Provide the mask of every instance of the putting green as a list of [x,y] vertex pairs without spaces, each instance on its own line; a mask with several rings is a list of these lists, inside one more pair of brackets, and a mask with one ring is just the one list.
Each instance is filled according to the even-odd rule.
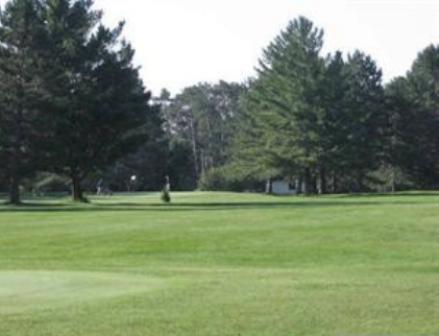
[[11,271],[0,272],[0,315],[11,314],[17,314],[38,309],[53,309],[68,305],[85,303],[93,301],[127,295],[133,295],[162,288],[164,284],[162,280],[155,278],[127,274],[87,272]]

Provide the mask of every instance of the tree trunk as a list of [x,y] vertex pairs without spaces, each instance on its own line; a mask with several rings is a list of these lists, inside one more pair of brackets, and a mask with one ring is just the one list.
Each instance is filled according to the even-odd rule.
[[21,203],[19,185],[19,179],[14,172],[14,176],[12,176],[10,181],[9,200],[10,204],[16,205],[20,205]]
[[391,169],[391,192],[394,193],[396,192],[396,174],[394,166],[392,164]]
[[72,187],[73,201],[76,202],[84,202],[86,201],[83,195],[83,193],[81,187],[81,182],[78,176],[76,175],[74,175],[70,178],[72,178]]
[[191,122],[190,126],[191,130],[191,138],[193,155],[194,163],[194,170],[195,178],[197,182],[200,176],[199,163],[198,152],[197,143],[197,139],[195,127],[195,123],[193,119],[193,116],[191,116]]
[[338,193],[338,181],[337,177],[335,173],[333,173],[332,180],[332,193],[334,194]]
[[301,175],[296,181],[296,190],[298,195],[301,195],[303,192],[303,178]]
[[312,186],[311,193],[313,194],[317,194],[318,192],[318,182],[317,175],[313,175],[315,176],[312,176]]
[[311,173],[310,167],[305,169],[304,184],[304,190],[303,190],[305,195],[309,195],[313,193],[312,190],[312,182],[313,184]]
[[266,194],[272,194],[272,183],[271,179],[268,179],[266,183]]

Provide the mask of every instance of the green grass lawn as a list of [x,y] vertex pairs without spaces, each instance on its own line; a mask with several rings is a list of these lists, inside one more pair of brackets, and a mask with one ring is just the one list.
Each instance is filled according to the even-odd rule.
[[23,208],[0,206],[0,336],[89,336],[234,335],[253,335],[420,336],[439,335],[439,194],[415,194],[388,196],[333,196],[310,198],[279,198],[252,194],[202,193],[174,193],[173,205],[160,205],[158,193],[95,198],[87,205],[75,205],[66,200],[55,199],[33,200]]

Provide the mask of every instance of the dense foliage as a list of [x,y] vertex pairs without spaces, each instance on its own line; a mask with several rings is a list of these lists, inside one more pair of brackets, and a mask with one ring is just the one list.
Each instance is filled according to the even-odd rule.
[[[304,193],[326,192],[328,188],[328,177],[331,176],[331,186],[333,193],[346,188],[350,190],[363,190],[367,172],[379,166],[384,127],[386,118],[383,106],[384,91],[381,84],[381,72],[370,57],[358,51],[348,56],[346,62],[339,51],[333,56],[324,57],[320,56],[323,43],[323,31],[317,28],[308,19],[300,18],[293,21],[265,50],[260,64],[258,77],[252,84],[248,93],[244,98],[247,109],[241,122],[245,131],[236,140],[237,161],[245,165],[249,159],[259,170],[267,179],[281,175],[300,180]],[[340,185],[341,178],[344,183]]]
[[13,0],[8,2],[1,16],[0,42],[0,83],[2,90],[0,101],[1,140],[0,151],[10,183],[11,203],[19,203],[18,186],[29,170],[33,172],[41,169],[68,176],[71,180],[74,199],[78,201],[85,200],[82,194],[82,182],[90,174],[107,167],[145,143],[152,140],[161,126],[161,119],[157,117],[160,109],[149,106],[150,95],[145,89],[136,68],[132,63],[134,52],[130,45],[119,37],[123,28],[123,22],[116,29],[108,29],[101,24],[102,13],[93,9],[93,1],[87,0]]
[[246,89],[244,85],[233,83],[227,83],[222,81],[213,85],[205,83],[187,88],[163,109],[166,125],[167,134],[173,141],[185,146],[191,150],[190,160],[193,168],[192,174],[195,182],[210,169],[221,166],[227,163],[230,155],[229,150],[235,130],[234,124],[240,112],[239,99]]
[[323,44],[323,31],[314,27],[313,23],[303,17],[291,22],[288,26],[264,51],[257,76],[242,99],[243,111],[240,122],[239,132],[235,138],[233,164],[240,171],[267,179],[280,177],[295,181],[299,192],[314,193],[363,191],[389,189],[412,186],[429,189],[439,184],[438,149],[438,120],[439,52],[437,47],[431,46],[421,53],[407,77],[398,79],[384,87],[382,83],[382,72],[370,56],[358,51],[343,57],[341,52],[326,56],[320,55]]

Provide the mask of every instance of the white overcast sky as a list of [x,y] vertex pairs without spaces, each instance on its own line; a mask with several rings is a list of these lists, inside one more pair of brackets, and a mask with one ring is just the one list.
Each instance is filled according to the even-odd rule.
[[114,25],[118,20],[125,19],[127,23],[125,35],[137,50],[136,63],[142,66],[142,73],[146,86],[157,95],[164,86],[175,94],[184,87],[204,81],[216,81],[222,79],[230,81],[242,81],[252,75],[262,50],[290,20],[300,15],[308,17],[318,26],[325,29],[325,52],[331,52],[337,49],[347,52],[359,49],[372,55],[383,70],[385,80],[404,74],[410,67],[418,52],[431,43],[439,43],[439,0],[95,0],[96,7],[105,10],[105,24]]

